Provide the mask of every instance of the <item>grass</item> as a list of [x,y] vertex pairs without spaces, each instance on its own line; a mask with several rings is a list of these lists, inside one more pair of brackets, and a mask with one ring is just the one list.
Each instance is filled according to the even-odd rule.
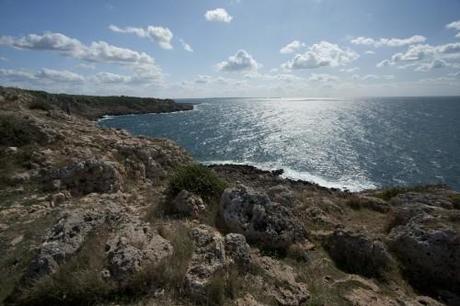
[[81,252],[67,262],[63,264],[57,272],[51,275],[43,277],[31,283],[26,284],[7,302],[16,305],[93,305],[103,301],[109,298],[114,288],[114,284],[105,281],[102,277],[101,272],[105,265],[105,254],[104,249],[108,231],[100,230],[93,233],[84,244]]
[[440,185],[417,185],[419,186],[405,187],[392,187],[384,189],[381,191],[375,194],[375,198],[376,197],[380,198],[386,201],[390,200],[394,197],[398,195],[410,192],[430,192],[437,188],[441,188],[446,186]]
[[37,99],[35,100],[28,105],[29,109],[34,110],[36,110],[49,111],[53,109],[53,106],[49,103],[45,101],[40,99]]
[[460,194],[451,194],[453,195],[449,195],[449,199],[452,203],[456,209],[460,209]]

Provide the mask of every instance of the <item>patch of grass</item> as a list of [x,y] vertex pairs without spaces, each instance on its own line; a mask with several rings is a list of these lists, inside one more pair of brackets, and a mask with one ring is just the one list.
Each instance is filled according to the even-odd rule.
[[125,295],[131,296],[148,295],[154,290],[160,288],[170,291],[172,295],[180,298],[184,292],[183,284],[186,271],[194,249],[192,241],[190,238],[189,229],[183,225],[178,225],[172,229],[163,228],[161,231],[162,236],[171,242],[174,250],[172,256],[166,258],[159,264],[146,266],[132,277],[123,289]]
[[92,234],[85,243],[80,253],[62,265],[57,272],[51,275],[43,277],[29,284],[25,284],[16,295],[12,296],[8,302],[15,305],[94,305],[110,298],[115,287],[111,282],[105,281],[100,273],[105,265],[105,253],[104,249],[107,232],[102,229]]
[[53,106],[49,103],[44,100],[40,99],[36,99],[30,103],[28,107],[32,110],[36,110],[49,111],[53,109]]
[[404,187],[392,187],[384,189],[374,195],[375,197],[380,198],[386,201],[390,200],[394,197],[398,195],[410,192],[431,192],[436,189],[439,188],[443,188],[446,186],[440,185],[418,185],[420,186]]
[[230,266],[223,270],[218,273],[211,278],[206,288],[206,296],[204,300],[194,302],[203,305],[216,306],[227,305],[227,301],[235,300],[245,288],[242,278],[242,273],[238,267],[234,267]]
[[351,195],[345,203],[348,206],[354,210],[360,210],[364,208],[363,202],[362,201],[358,196],[352,195]]
[[177,168],[175,172],[169,181],[168,194],[172,197],[176,195],[182,190],[186,190],[200,196],[204,200],[208,202],[212,200],[220,197],[227,185],[224,181],[219,178],[212,170],[205,166],[197,164],[192,164]]

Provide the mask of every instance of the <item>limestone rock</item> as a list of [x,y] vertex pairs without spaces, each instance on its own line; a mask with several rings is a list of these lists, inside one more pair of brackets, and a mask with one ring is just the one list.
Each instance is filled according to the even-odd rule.
[[265,288],[267,296],[272,296],[279,305],[292,306],[304,305],[310,297],[307,286],[305,284],[297,282],[296,279],[297,275],[294,269],[290,266],[266,256],[253,255],[251,258],[253,264],[257,266],[270,278],[274,280],[275,286],[266,286]]
[[242,234],[230,233],[225,236],[225,251],[227,256],[231,258],[237,263],[241,265],[248,265],[250,261],[250,247],[247,243],[245,238]]
[[288,207],[292,207],[294,206],[296,201],[294,192],[286,186],[284,185],[277,185],[273,187],[272,187],[267,190],[267,192],[269,196],[272,201],[276,202]]
[[93,192],[100,193],[112,193],[121,189],[122,185],[122,178],[117,168],[117,165],[113,162],[91,159],[78,162],[66,167],[52,171],[47,178],[47,180],[55,185],[57,180],[60,180],[60,185],[69,189],[73,194],[80,195],[88,194]]
[[220,214],[226,226],[230,231],[243,234],[249,241],[256,242],[271,248],[286,248],[293,243],[304,239],[304,230],[300,224],[295,218],[290,210],[284,206],[271,201],[266,194],[255,192],[252,188],[241,185],[236,188],[229,188],[225,190],[221,198],[220,205]]
[[87,237],[97,226],[102,224],[115,216],[111,211],[107,210],[96,211],[92,210],[75,209],[75,210],[64,212],[62,217],[58,221],[49,231],[44,240],[37,253],[32,260],[26,273],[26,279],[35,279],[48,274],[54,273],[60,265],[74,255],[81,247]]
[[195,217],[199,217],[202,212],[206,209],[206,207],[202,199],[198,196],[183,189],[175,198],[173,201],[174,209],[177,212],[183,215],[188,216]]
[[413,285],[426,290],[446,289],[455,292],[460,292],[460,233],[444,223],[445,222],[427,214],[420,214],[408,220],[410,221],[406,224],[394,227],[391,232],[389,238],[389,243],[391,248],[402,262],[407,273]]
[[226,264],[225,247],[225,241],[221,234],[209,227],[204,225],[201,225],[191,230],[191,237],[195,245],[195,249],[185,276],[185,285],[187,290],[190,295],[198,299],[206,299],[206,287],[212,277],[219,271],[223,269]]
[[383,242],[369,238],[362,234],[358,233],[353,233],[348,231],[336,230],[328,237],[325,243],[325,247],[329,254],[339,267],[350,273],[357,273],[366,276],[381,276],[383,272],[391,267],[393,260],[391,256],[388,252]]
[[106,251],[109,264],[108,270],[110,271],[110,275],[116,280],[121,281],[133,273],[139,271],[146,264],[157,264],[165,257],[172,255],[173,249],[169,242],[157,234],[152,232],[149,226],[139,221],[131,218],[122,225],[120,225],[121,229],[117,230],[116,234],[106,242]]

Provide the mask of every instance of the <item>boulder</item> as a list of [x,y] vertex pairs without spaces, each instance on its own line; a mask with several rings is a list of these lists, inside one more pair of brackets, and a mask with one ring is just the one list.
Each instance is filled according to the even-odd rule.
[[297,274],[291,266],[266,256],[260,256],[257,254],[253,254],[251,258],[252,263],[259,268],[261,273],[268,277],[271,281],[265,283],[264,288],[265,295],[274,298],[278,305],[291,306],[295,306],[304,305],[310,299],[310,294],[305,284],[297,281]]
[[236,263],[240,265],[247,266],[250,262],[250,247],[247,243],[245,238],[242,234],[230,233],[225,236],[225,249],[226,255],[233,259]]
[[402,263],[406,273],[413,286],[429,293],[434,293],[438,290],[449,290],[453,292],[460,292],[460,237],[459,232],[442,219],[426,214],[421,213],[411,218],[406,224],[394,227],[391,231],[389,237],[389,243],[391,250],[395,253]]
[[149,226],[136,219],[130,218],[121,225],[113,237],[108,240],[106,244],[106,252],[109,266],[108,269],[112,278],[118,281],[126,280],[128,276],[136,272],[140,271],[143,266],[147,264],[157,264],[165,257],[172,255],[173,249],[172,245],[166,240],[156,233],[152,232]]
[[225,241],[221,234],[210,227],[203,225],[201,225],[191,230],[191,238],[195,247],[192,257],[185,275],[185,286],[189,295],[199,300],[205,300],[207,293],[206,289],[209,282],[216,273],[224,268],[226,264],[225,247]]
[[45,179],[51,184],[50,188],[54,188],[59,180],[59,186],[64,187],[70,190],[73,195],[84,195],[95,192],[98,193],[112,193],[116,192],[122,188],[122,178],[117,168],[117,163],[101,160],[84,160],[63,168],[52,171]]
[[381,276],[387,270],[391,268],[394,261],[385,246],[383,242],[368,237],[363,234],[340,230],[336,230],[325,240],[325,248],[331,257],[340,268],[350,273],[354,273],[369,277]]
[[39,248],[37,253],[33,258],[29,266],[25,275],[25,279],[37,279],[45,275],[55,273],[59,266],[73,256],[79,251],[88,235],[98,226],[108,221],[116,218],[114,212],[116,211],[108,210],[104,210],[98,211],[92,210],[74,209],[76,210],[65,211],[54,226],[49,231],[46,235],[44,241]]
[[295,206],[296,201],[295,194],[291,189],[284,185],[277,185],[268,189],[267,193],[272,201],[279,203],[288,207],[292,207]]
[[175,198],[173,201],[174,210],[178,213],[186,216],[190,216],[195,218],[199,217],[206,208],[206,207],[202,199],[198,196],[183,189]]
[[286,248],[293,243],[303,240],[305,236],[304,229],[296,219],[288,208],[278,203],[271,201],[269,197],[265,194],[257,192],[246,186],[241,185],[235,188],[227,188],[222,195],[220,202],[220,214],[226,227],[229,231],[239,233],[244,235],[248,241],[254,242],[266,247],[273,248]]

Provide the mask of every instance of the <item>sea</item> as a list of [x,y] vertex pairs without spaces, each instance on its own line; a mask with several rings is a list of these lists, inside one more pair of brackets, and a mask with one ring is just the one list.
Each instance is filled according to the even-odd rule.
[[178,103],[194,103],[194,110],[174,113],[132,115],[105,117],[99,121],[100,126],[124,129],[135,135],[168,138],[183,146],[197,160],[205,164],[245,164],[268,170],[283,169],[285,177],[310,181],[326,187],[332,187],[357,191],[368,189],[407,185],[434,184],[446,184],[460,191],[460,97],[383,97],[378,98],[329,99],[315,98],[229,98],[177,99]]

